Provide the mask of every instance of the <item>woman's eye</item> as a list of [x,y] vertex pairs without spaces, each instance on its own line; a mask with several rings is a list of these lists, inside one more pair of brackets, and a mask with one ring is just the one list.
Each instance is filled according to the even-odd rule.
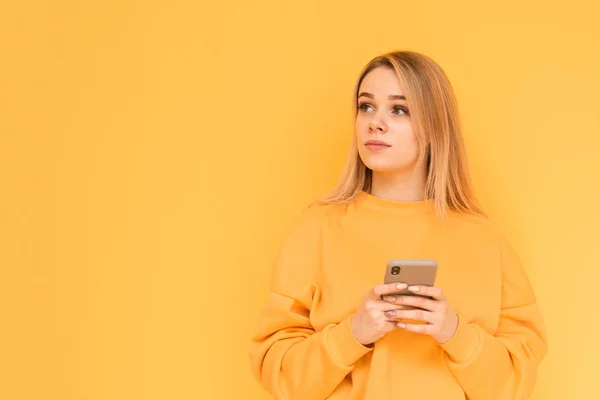
[[370,104],[366,103],[360,103],[359,106],[359,110],[363,112],[368,112],[370,107],[371,108],[372,108]]
[[408,114],[408,110],[404,107],[400,106],[395,106],[393,110],[394,114],[401,115],[406,115]]
[[[408,111],[406,107],[400,106],[394,106],[392,110],[393,114],[402,116],[403,115],[408,115]],[[373,106],[367,103],[359,103],[358,109],[362,112],[369,112],[373,110]]]

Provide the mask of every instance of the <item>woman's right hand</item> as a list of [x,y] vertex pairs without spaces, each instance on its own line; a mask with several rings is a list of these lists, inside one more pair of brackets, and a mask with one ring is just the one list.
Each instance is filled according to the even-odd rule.
[[356,312],[351,317],[350,322],[352,331],[354,336],[358,342],[365,346],[369,346],[373,343],[381,338],[387,333],[398,328],[398,321],[389,320],[384,314],[386,311],[402,309],[406,307],[391,304],[387,301],[383,301],[381,296],[390,294],[406,288],[407,284],[398,284],[383,284],[375,286],[366,294]]

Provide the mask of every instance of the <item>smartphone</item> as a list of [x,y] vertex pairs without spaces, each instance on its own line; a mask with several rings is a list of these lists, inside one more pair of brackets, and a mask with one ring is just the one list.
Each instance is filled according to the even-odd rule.
[[[424,286],[434,286],[436,279],[438,266],[437,261],[425,259],[399,259],[392,260],[387,263],[384,279],[384,284],[395,283],[405,283],[409,286],[415,285]],[[401,295],[410,296],[419,294],[409,291],[407,288],[389,295]]]

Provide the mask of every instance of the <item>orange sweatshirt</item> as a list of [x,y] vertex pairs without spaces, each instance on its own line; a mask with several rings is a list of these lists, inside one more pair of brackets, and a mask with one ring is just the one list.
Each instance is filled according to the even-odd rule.
[[[483,218],[453,214],[443,220],[435,216],[432,201],[406,202],[387,201],[363,192],[349,205],[318,205],[305,210],[287,236],[279,252],[272,274],[270,295],[259,317],[258,329],[252,338],[250,356],[253,373],[264,388],[279,400],[355,399],[516,400],[529,398],[535,384],[537,367],[547,352],[547,342],[544,324],[529,280],[509,242]],[[432,337],[399,328],[388,333],[371,347],[362,346],[353,335],[349,321],[367,291],[383,281],[386,264],[390,259],[424,258],[437,260],[439,266],[436,286],[440,287],[459,316],[459,328],[448,342],[440,345]]]

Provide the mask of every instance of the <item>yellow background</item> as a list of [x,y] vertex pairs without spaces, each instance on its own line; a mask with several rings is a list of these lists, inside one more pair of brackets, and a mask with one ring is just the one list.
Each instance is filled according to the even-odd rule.
[[542,367],[534,399],[600,399],[598,324],[599,267],[600,75],[600,7],[596,1],[559,2],[510,0],[491,5],[478,1],[210,1],[63,1],[4,1],[0,6],[0,395],[1,399],[268,399],[250,374],[246,348],[267,290],[267,280],[281,235],[312,196],[328,191],[341,171],[351,135],[351,93],[359,69],[374,55],[397,48],[421,51],[435,58],[451,77],[462,111],[467,144],[482,204],[516,246],[535,285],[550,333],[550,352]]

